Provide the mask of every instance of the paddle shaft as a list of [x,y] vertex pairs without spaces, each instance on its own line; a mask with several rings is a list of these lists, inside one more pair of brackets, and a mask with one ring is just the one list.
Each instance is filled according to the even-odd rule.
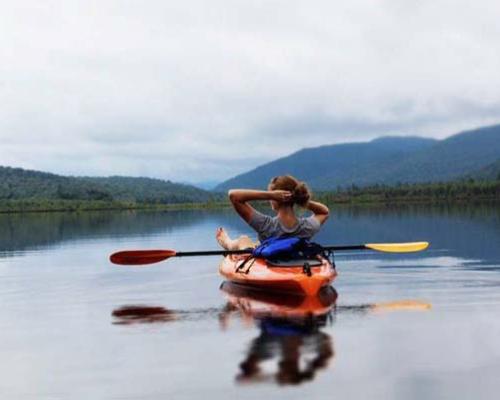
[[[203,251],[181,252],[175,252],[175,257],[196,256],[213,256],[220,255],[225,256],[235,254],[247,254],[251,253],[251,249],[245,249],[241,250],[225,250]],[[340,246],[323,246],[324,250],[342,251],[351,250],[371,250],[364,245],[342,245]]]
[[[241,250],[226,250],[204,251],[178,252],[171,250],[141,250],[123,251],[115,253],[110,256],[110,261],[115,264],[124,265],[142,265],[156,263],[174,257],[201,256],[225,256],[235,254],[251,254],[253,249],[245,249]],[[363,250],[372,250],[393,253],[404,253],[420,251],[426,249],[430,243],[427,242],[413,242],[409,243],[372,243],[356,245],[323,246],[324,251],[340,251]]]

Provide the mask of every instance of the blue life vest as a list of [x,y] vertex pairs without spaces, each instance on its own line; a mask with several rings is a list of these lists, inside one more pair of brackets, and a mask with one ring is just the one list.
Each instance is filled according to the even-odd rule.
[[289,260],[314,257],[315,256],[323,253],[323,248],[319,245],[302,238],[292,237],[278,237],[276,238],[272,237],[267,239],[254,249],[252,253],[253,257],[257,257],[269,259],[276,259]]

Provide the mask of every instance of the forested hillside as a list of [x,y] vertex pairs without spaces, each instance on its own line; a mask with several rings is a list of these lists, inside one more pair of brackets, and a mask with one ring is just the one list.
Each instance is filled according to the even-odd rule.
[[205,202],[211,200],[214,196],[208,192],[189,185],[173,183],[173,182],[147,178],[117,177],[96,178],[92,177],[68,177],[42,172],[6,167],[0,167],[0,200],[70,200],[93,201],[119,201],[155,204],[163,204]]

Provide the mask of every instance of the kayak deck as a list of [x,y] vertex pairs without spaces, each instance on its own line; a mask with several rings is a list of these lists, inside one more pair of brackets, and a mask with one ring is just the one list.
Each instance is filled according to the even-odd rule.
[[[274,264],[262,258],[256,258],[245,261],[249,255],[230,255],[223,258],[219,266],[219,271],[221,275],[231,282],[262,289],[268,291],[292,293],[302,295],[311,296],[315,296],[323,286],[327,286],[334,280],[337,274],[331,263],[325,258],[318,258],[318,260],[299,260],[282,264]],[[308,266],[304,267],[307,262]]]

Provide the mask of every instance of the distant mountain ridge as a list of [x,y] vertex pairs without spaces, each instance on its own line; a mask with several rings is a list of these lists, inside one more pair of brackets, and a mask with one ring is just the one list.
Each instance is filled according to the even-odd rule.
[[205,202],[213,199],[213,194],[190,185],[175,183],[158,179],[113,176],[109,177],[69,177],[44,172],[0,166],[0,200],[42,199],[49,200],[125,201],[130,202],[163,204]]
[[500,160],[500,124],[459,133],[443,140],[439,140],[417,137],[381,137],[368,142],[331,145],[303,149],[290,155],[262,165],[248,172],[234,177],[218,185],[214,190],[223,191],[236,187],[247,187],[264,188],[274,175],[291,174],[305,181],[315,190],[334,190],[341,186],[352,185],[367,186],[365,185],[447,181],[474,174],[485,177],[494,172],[478,172],[491,164],[493,169],[496,162]]

